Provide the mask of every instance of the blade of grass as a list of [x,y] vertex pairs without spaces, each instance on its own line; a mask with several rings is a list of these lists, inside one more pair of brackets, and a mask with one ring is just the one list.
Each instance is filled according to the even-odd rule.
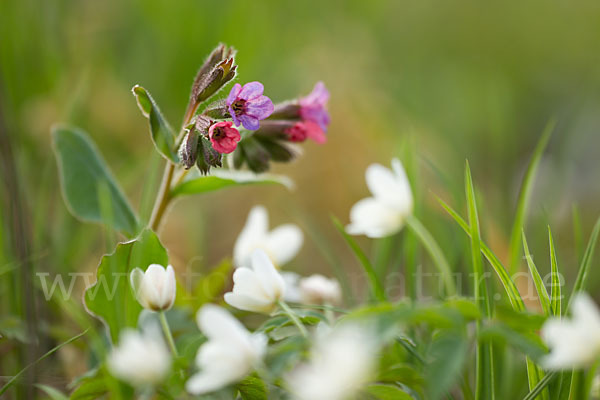
[[522,232],[522,239],[525,256],[529,269],[533,279],[541,306],[543,311],[546,316],[550,315],[551,312],[550,299],[549,295],[537,268],[530,253],[527,242],[526,237],[524,232]]
[[347,234],[344,228],[338,219],[332,216],[332,220],[335,226],[342,235],[346,242],[352,250],[354,254],[363,268],[370,282],[371,290],[375,298],[379,301],[386,301],[385,291],[377,276],[376,272],[369,260],[363,251],[354,240],[351,236]]
[[550,226],[548,226],[549,244],[551,264],[551,293],[550,298],[552,315],[560,317],[562,313],[562,305],[561,282],[561,277],[559,272],[556,253],[554,243]]
[[540,394],[552,381],[555,378],[556,374],[555,372],[551,372],[541,379],[535,387],[525,396],[523,400],[532,400],[537,398]]
[[511,273],[515,273],[519,265],[521,232],[523,229],[533,189],[533,185],[542,156],[547,144],[557,122],[553,118],[547,124],[537,144],[531,159],[524,178],[518,200],[515,218],[511,233],[509,249],[510,262],[509,266]]
[[50,350],[35,361],[25,367],[10,379],[5,385],[0,388],[0,396],[6,392],[19,378],[22,375],[30,368],[51,355],[57,351],[64,346],[80,338],[86,334],[87,330],[77,335],[58,345]]
[[568,302],[567,309],[571,308],[570,307],[571,301],[576,293],[585,289],[585,285],[587,280],[588,273],[593,257],[599,233],[600,233],[600,217],[595,224],[582,259],[576,280],[574,287]]
[[[468,160],[465,167],[465,190],[467,201],[467,205],[469,220],[469,228],[471,243],[471,252],[474,280],[474,295],[480,309],[486,317],[491,318],[491,304],[487,284],[485,280],[481,255],[481,250],[480,229],[476,202],[471,173]],[[476,382],[475,399],[495,399],[495,392],[494,361],[492,347],[491,343],[480,343],[477,344],[476,359]],[[477,332],[481,327],[481,322],[477,320]]]
[[[525,310],[524,302],[514,282],[498,258],[488,246],[481,242],[481,251],[484,256],[491,265],[502,284],[513,308],[518,311],[522,311]],[[470,232],[469,227],[465,220],[452,208],[439,197],[437,199],[440,204],[465,232],[470,236]]]
[[452,270],[441,249],[429,231],[425,227],[416,217],[411,215],[406,220],[406,224],[421,242],[433,260],[443,280],[447,296],[449,297],[457,295],[456,287],[452,275]]
[[583,250],[583,241],[582,237],[583,237],[581,225],[581,219],[579,211],[577,204],[573,204],[572,209],[573,229],[574,245],[578,262],[581,262],[582,258]]

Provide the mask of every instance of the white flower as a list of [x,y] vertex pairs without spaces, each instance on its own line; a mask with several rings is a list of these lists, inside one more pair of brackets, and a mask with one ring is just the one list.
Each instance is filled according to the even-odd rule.
[[572,316],[571,320],[555,318],[548,319],[543,326],[541,331],[542,337],[552,351],[542,360],[542,364],[545,368],[555,370],[577,368],[588,366],[600,357],[600,312],[588,294],[580,293],[573,299],[571,310]]
[[363,234],[371,238],[377,238],[391,235],[399,231],[403,226],[406,219],[413,211],[413,199],[410,184],[401,163],[398,159],[392,159],[392,170],[378,164],[371,164],[366,171],[366,183],[373,196],[361,200],[354,205],[350,212],[350,223],[346,228],[347,232],[353,235]]
[[319,339],[311,351],[311,359],[309,363],[302,365],[292,372],[287,378],[288,385],[296,400],[313,400],[317,399],[340,400],[348,398],[370,380],[375,364],[376,347],[372,338],[362,328],[355,326],[343,326],[332,331],[323,338]]
[[283,278],[285,285],[284,297],[284,301],[288,302],[299,303],[301,302],[301,297],[300,293],[299,284],[301,277],[300,275],[294,272],[287,271],[283,271],[280,273]]
[[303,241],[303,235],[301,230],[294,224],[287,224],[281,225],[270,231],[268,229],[268,215],[266,209],[262,206],[255,206],[251,210],[248,216],[246,224],[238,237],[234,247],[234,266],[239,267],[248,266],[253,251],[258,248],[264,250],[278,267],[288,262],[295,257],[302,245]]
[[196,358],[196,363],[200,370],[187,381],[186,388],[188,392],[197,395],[213,391],[240,380],[247,375],[255,364],[261,360],[265,353],[268,339],[262,334],[250,334],[243,325],[224,309],[215,305],[207,304],[200,309],[197,315],[197,321],[200,328],[209,340],[199,348]]
[[270,313],[275,309],[277,302],[284,298],[285,284],[283,278],[275,268],[272,262],[264,251],[257,249],[252,253],[251,262],[251,268],[243,267],[236,269],[233,275],[234,286],[232,292],[228,292],[224,296],[225,301],[232,306],[242,310],[252,311],[262,313]]
[[176,294],[176,281],[173,267],[169,265],[166,269],[162,266],[157,264],[151,264],[144,273],[140,268],[135,268],[131,273],[130,280],[138,301],[144,308],[154,311],[162,311],[170,309],[174,302]]
[[299,289],[301,302],[305,304],[339,304],[341,301],[341,291],[340,286],[337,280],[327,278],[319,274],[316,274],[309,277],[301,279],[299,283]]
[[113,348],[107,359],[107,364],[110,371],[114,376],[135,386],[155,385],[160,383],[165,379],[169,372],[171,367],[171,356],[162,338],[158,326],[156,329],[148,330],[142,333],[132,329],[126,329],[121,332],[119,345]]

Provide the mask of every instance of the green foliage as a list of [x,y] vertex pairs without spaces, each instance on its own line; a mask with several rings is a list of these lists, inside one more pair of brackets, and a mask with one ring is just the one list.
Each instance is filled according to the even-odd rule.
[[131,287],[129,275],[134,268],[141,268],[144,272],[150,264],[168,265],[168,256],[166,251],[155,234],[149,230],[144,230],[138,238],[124,243],[119,243],[113,253],[103,257],[98,268],[96,276],[97,280],[95,284],[86,289],[84,300],[85,305],[88,311],[105,324],[112,342],[117,343],[120,330],[128,327],[133,328],[137,326],[138,318],[142,308],[137,301]]
[[156,103],[148,91],[139,85],[132,87],[132,91],[136,98],[139,107],[144,116],[148,118],[151,137],[157,151],[164,157],[175,164],[179,162],[175,141],[176,139],[175,134],[166,119],[162,114]]
[[545,315],[551,315],[551,310],[550,298],[546,288],[539,272],[536,266],[530,253],[524,232],[522,234],[522,238],[525,256],[528,266],[536,288],[542,309]]
[[286,181],[274,175],[268,175],[263,177],[246,177],[242,179],[235,179],[226,177],[210,176],[197,177],[184,181],[173,188],[171,192],[171,196],[174,197],[185,195],[201,194],[235,186],[250,185],[275,184],[286,185]]
[[399,388],[391,385],[376,384],[367,386],[364,391],[367,396],[372,399],[381,400],[412,400],[412,397],[407,393],[403,391]]
[[236,385],[242,399],[245,400],[266,400],[268,397],[268,392],[267,387],[263,381],[259,377],[251,375],[247,377],[242,381]]
[[596,222],[589,240],[584,254],[579,268],[577,276],[571,296],[568,303],[567,308],[568,309],[572,299],[575,294],[580,291],[584,290],[587,282],[588,273],[591,265],[595,249],[598,239],[600,232],[600,217]]
[[[69,210],[73,215],[85,221],[101,222],[120,230],[129,235],[133,235],[136,231],[138,225],[136,216],[123,193],[93,142],[89,138],[86,133],[76,127],[58,126],[52,130],[53,145],[57,160],[63,196]],[[102,202],[110,206],[110,215],[103,214]]]

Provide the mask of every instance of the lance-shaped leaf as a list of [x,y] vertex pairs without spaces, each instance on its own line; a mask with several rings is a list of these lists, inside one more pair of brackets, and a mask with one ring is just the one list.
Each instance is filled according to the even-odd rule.
[[136,327],[139,315],[142,310],[131,287],[129,276],[132,270],[137,267],[145,271],[150,264],[159,264],[164,266],[168,265],[168,256],[166,251],[155,234],[151,230],[146,230],[136,239],[118,244],[114,253],[103,257],[97,271],[96,277],[97,281],[85,290],[84,301],[87,311],[105,323],[113,343],[117,342],[120,330],[129,327]]
[[[134,234],[138,225],[137,218],[123,193],[96,147],[84,131],[74,127],[58,126],[53,129],[52,133],[54,150],[56,154],[63,197],[68,209],[74,216],[86,221],[104,223],[130,235]],[[110,213],[103,212],[103,204],[105,209],[109,207]]]
[[174,163],[178,163],[178,156],[175,147],[175,142],[176,138],[172,129],[158,107],[156,103],[147,90],[139,85],[135,85],[132,89],[133,94],[135,95],[138,105],[144,116],[148,118],[149,122],[151,137],[154,144],[159,153],[167,159]]

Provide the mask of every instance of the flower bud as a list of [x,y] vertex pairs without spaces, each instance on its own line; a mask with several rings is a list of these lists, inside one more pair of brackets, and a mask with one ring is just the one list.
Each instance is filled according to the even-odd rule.
[[196,164],[198,168],[202,174],[208,174],[211,167],[222,167],[222,155],[213,148],[211,142],[204,135],[200,135],[199,142],[198,151],[199,155],[197,159]]
[[316,274],[309,277],[301,279],[299,283],[299,289],[301,302],[305,304],[329,304],[333,305],[341,303],[341,290],[338,281],[334,279],[330,279],[318,274]]
[[152,311],[164,311],[170,309],[174,302],[176,294],[176,281],[173,267],[170,264],[166,269],[162,266],[157,264],[151,264],[144,273],[140,268],[135,268],[131,273],[130,280],[138,302],[145,308]]
[[198,104],[206,100],[216,92],[235,76],[237,67],[234,63],[234,58],[235,52],[232,48],[228,48],[221,43],[209,56],[199,71],[195,79],[192,89],[190,103],[194,104]]
[[196,162],[197,157],[198,153],[198,145],[199,135],[193,127],[188,132],[180,147],[178,152],[181,163],[185,169],[190,169]]

